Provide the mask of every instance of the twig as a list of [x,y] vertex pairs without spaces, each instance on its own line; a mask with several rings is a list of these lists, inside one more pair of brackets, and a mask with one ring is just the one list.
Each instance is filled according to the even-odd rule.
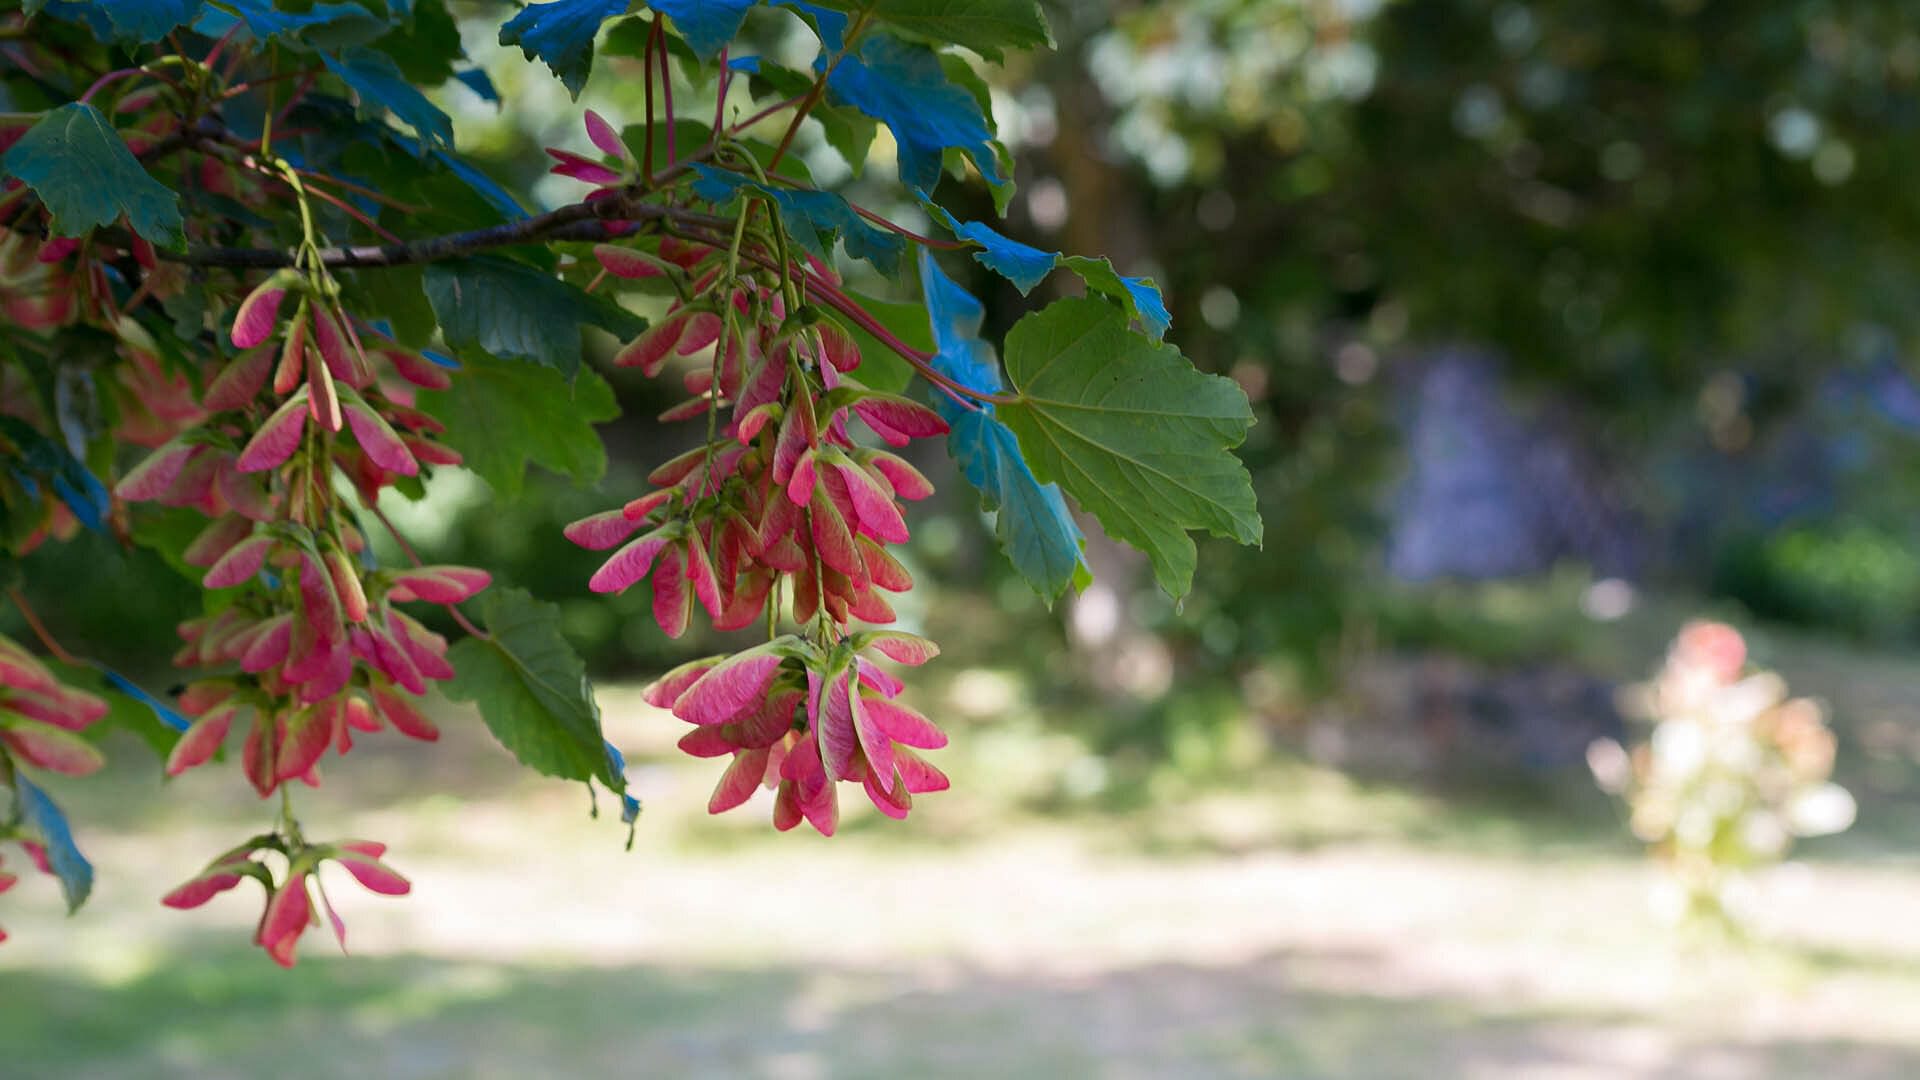
[[[551,240],[600,241],[627,234],[613,222],[682,218],[705,224],[724,219],[658,205],[623,206],[620,199],[603,199],[569,206],[520,221],[403,243],[343,246],[319,249],[321,264],[330,268],[378,268],[426,263],[501,247]],[[189,265],[253,269],[275,269],[295,264],[292,250],[190,245],[184,253],[156,250],[160,258]]]

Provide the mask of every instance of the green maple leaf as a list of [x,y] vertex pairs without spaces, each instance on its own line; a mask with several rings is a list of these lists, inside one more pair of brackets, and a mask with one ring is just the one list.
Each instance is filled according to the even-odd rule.
[[520,589],[491,588],[480,596],[481,617],[489,637],[463,639],[448,651],[456,675],[443,686],[450,700],[475,702],[490,731],[522,763],[546,775],[575,780],[597,779],[616,792],[624,790],[625,780],[611,759],[583,663],[561,631],[559,608]]
[[1190,590],[1197,552],[1188,531],[1196,528],[1246,544],[1258,544],[1263,530],[1247,470],[1230,451],[1242,442],[1254,419],[1243,391],[1229,379],[1197,372],[1174,346],[1153,343],[1129,330],[1127,313],[1101,299],[1063,300],[1022,319],[1007,336],[1005,366],[1018,401],[997,406],[997,416],[1016,433],[1023,454],[1039,480],[1055,482],[1100,521],[1108,534],[1147,553],[1160,585],[1176,597]]
[[150,176],[102,113],[89,104],[74,101],[48,112],[0,160],[0,176],[14,176],[30,186],[50,212],[55,236],[80,236],[95,228],[115,223],[124,214],[135,233],[162,247],[179,250],[186,246],[178,195]]
[[423,406],[446,425],[445,441],[462,454],[465,466],[481,476],[504,498],[518,497],[528,464],[539,464],[583,484],[596,482],[606,469],[606,449],[592,425],[617,418],[620,410],[610,385],[593,371],[582,371],[571,384],[558,371],[534,364],[470,354],[446,391],[427,396]]

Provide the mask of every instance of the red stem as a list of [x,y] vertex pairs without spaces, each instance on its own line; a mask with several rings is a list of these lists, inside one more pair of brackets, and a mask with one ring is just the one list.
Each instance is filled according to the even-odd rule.
[[[352,205],[317,186],[305,186],[306,192],[329,203],[342,211],[367,228],[394,244],[402,243],[399,237],[381,226]],[[276,170],[266,167],[249,156],[242,156],[240,164],[263,176],[273,179],[290,188],[292,184]],[[295,169],[297,173],[308,175],[317,180],[330,181],[330,177]]]
[[273,122],[275,139],[292,132],[286,132],[281,129],[287,117],[314,85],[318,75],[318,71],[309,71],[283,105],[276,111]]
[[656,45],[661,39],[662,25],[657,15],[648,38],[643,61],[646,125],[644,151],[642,165],[642,177],[649,187],[653,182],[652,167],[655,123],[653,86],[654,56]]
[[832,70],[830,66],[827,71],[823,71],[796,111],[767,166],[767,172],[771,175],[792,142],[805,118],[823,94],[828,76]]
[[258,87],[280,82],[298,77],[311,78],[317,76],[318,69],[284,72],[250,81],[244,81],[233,85],[221,94],[220,100],[225,101],[238,96]]
[[233,38],[243,24],[241,21],[236,21],[229,31],[216,42],[202,61],[203,66],[210,70],[214,68],[219,58],[221,53]]
[[864,10],[852,23],[842,41],[841,50],[832,58],[821,72],[790,123],[782,139],[768,163],[767,172],[771,174],[789,147],[803,121],[822,96],[829,78],[865,27],[870,14],[870,10]]
[[804,100],[806,95],[802,94],[782,101],[769,106],[731,126],[727,129],[729,134],[737,134],[755,125],[773,115],[787,108],[795,106]]
[[8,596],[25,621],[51,655],[65,664],[84,667],[85,662],[76,657],[65,649],[51,634],[18,588],[13,588],[8,591]]
[[849,200],[849,205],[861,216],[882,227],[899,234],[924,246],[938,250],[963,250],[971,247],[971,243],[960,241],[940,240],[917,233],[902,226],[879,214]]
[[728,66],[729,47],[723,46],[718,57],[719,71],[714,118],[711,128],[710,147],[717,142],[722,128],[725,102],[730,83],[731,70]]
[[106,86],[116,81],[143,74],[143,70],[139,68],[122,68],[102,74],[81,96],[78,100],[82,103],[88,103],[95,94]]
[[311,194],[333,205],[372,231],[378,234],[390,243],[402,243],[399,237],[381,226],[358,209],[334,195],[316,186],[307,186],[306,190]]
[[899,355],[932,384],[966,407],[977,410],[976,401],[997,404],[1016,404],[1019,399],[1000,394],[987,393],[965,386],[933,368],[930,362],[936,354],[915,349],[901,341],[861,306],[829,282],[805,268],[795,267],[802,272],[808,291],[846,317]]
[[[371,512],[383,525],[403,552],[416,567],[424,565],[423,560],[382,510],[372,505]],[[461,611],[455,602],[442,605],[453,619],[458,624],[472,636],[481,639],[487,639],[491,636],[473,624]]]
[[334,176],[307,169],[298,168],[294,170],[304,178],[329,184],[372,200],[403,213],[414,214],[425,213],[424,208],[396,200],[370,188]]
[[663,39],[661,48],[658,53],[666,131],[666,150],[667,164],[669,168],[675,166],[677,154],[676,121],[667,48]]
[[[847,200],[849,205],[861,216],[882,227],[923,245],[938,250],[964,250],[973,246],[970,242],[940,240],[914,232],[859,204]],[[769,173],[769,181],[799,188],[807,187],[802,182],[779,174]]]

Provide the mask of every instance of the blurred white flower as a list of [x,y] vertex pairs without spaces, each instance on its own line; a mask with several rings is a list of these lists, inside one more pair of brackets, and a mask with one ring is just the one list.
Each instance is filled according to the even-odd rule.
[[1845,830],[1853,824],[1857,811],[1855,800],[1847,790],[1833,783],[1824,783],[1796,795],[1788,805],[1787,815],[1794,832],[1801,836],[1817,836],[1834,834]]
[[1790,699],[1786,683],[1776,673],[1748,668],[1746,643],[1738,632],[1725,624],[1696,621],[1681,630],[1656,678],[1617,695],[1623,710],[1654,724],[1647,741],[1629,750],[1608,739],[1589,746],[1588,763],[1600,787],[1628,802],[1632,830],[1671,872],[1654,901],[1662,914],[1745,922],[1758,898],[1749,875],[1784,858],[1796,838],[1836,833],[1852,825],[1857,810],[1852,796],[1830,780],[1836,743],[1818,705],[1807,699]]

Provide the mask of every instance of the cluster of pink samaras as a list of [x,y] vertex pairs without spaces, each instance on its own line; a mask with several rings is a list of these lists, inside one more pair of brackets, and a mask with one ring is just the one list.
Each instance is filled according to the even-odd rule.
[[[440,424],[414,406],[416,389],[444,389],[450,381],[437,365],[395,344],[366,349],[352,319],[304,277],[282,271],[251,290],[234,315],[230,338],[239,352],[206,387],[189,422],[122,479],[116,493],[125,500],[193,508],[212,519],[183,551],[184,562],[204,569],[203,586],[236,593],[211,614],[181,623],[177,667],[207,672],[182,689],[178,708],[193,721],[169,753],[166,772],[174,776],[215,756],[238,721],[248,722],[239,764],[262,797],[295,779],[314,786],[324,754],[349,752],[355,735],[391,727],[412,739],[434,740],[439,732],[417,703],[434,681],[452,678],[445,639],[398,605],[461,603],[491,583],[485,571],[448,565],[383,570],[373,565],[355,514],[340,505],[334,477],[345,477],[370,507],[383,488],[429,464],[457,464],[460,456],[436,440]],[[166,899],[171,906],[190,907],[252,875],[271,897],[257,940],[279,963],[292,963],[294,940],[317,913],[307,899],[308,879],[320,858],[336,859],[377,892],[404,892],[405,882],[378,863],[379,845],[312,845],[280,835],[216,859],[206,874]],[[279,884],[256,855],[278,849],[289,862]]]
[[732,756],[708,803],[711,814],[739,807],[762,785],[774,788],[773,820],[777,829],[789,830],[805,819],[824,835],[832,835],[840,820],[836,780],[861,783],[872,804],[892,818],[905,818],[915,795],[946,789],[948,777],[914,751],[944,747],[947,736],[926,717],[894,700],[903,688],[900,681],[873,660],[875,655],[915,666],[938,654],[935,644],[902,630],[854,631],[832,646],[788,635],[731,656],[703,659],[678,667],[647,688],[644,699],[697,726],[679,741],[680,749],[696,757]]
[[[698,726],[680,744],[697,757],[733,757],[709,803],[715,813],[740,805],[762,784],[775,789],[774,822],[783,831],[805,819],[827,835],[838,826],[837,781],[861,782],[876,807],[894,818],[906,815],[912,795],[946,788],[946,776],[913,752],[945,745],[945,736],[925,718],[893,700],[901,685],[867,654],[918,665],[938,652],[929,641],[899,632],[854,631],[852,623],[886,624],[896,617],[884,594],[911,589],[912,577],[886,547],[909,539],[899,500],[922,500],[934,490],[926,477],[897,453],[856,443],[849,430],[855,421],[892,449],[948,430],[938,413],[908,398],[869,389],[852,376],[862,358],[853,338],[831,318],[796,318],[771,273],[739,274],[738,253],[718,244],[667,236],[652,250],[602,243],[594,253],[604,272],[625,279],[670,277],[685,287],[662,319],[623,347],[614,361],[655,377],[673,357],[710,356],[682,376],[689,399],[661,414],[663,422],[705,417],[714,437],[653,470],[649,494],[569,525],[565,535],[586,549],[617,549],[589,581],[592,591],[614,594],[650,578],[653,614],[662,631],[675,638],[687,630],[697,603],[718,631],[777,625],[784,581],[793,620],[810,629],[733,655],[686,664],[648,688],[647,700]],[[554,172],[612,189],[629,175],[633,164],[609,124],[589,111],[587,135],[620,169],[559,149]],[[832,270],[811,258],[791,271],[839,284]]]
[[[378,842],[353,840],[291,847],[279,837],[263,834],[215,858],[199,875],[169,893],[162,902],[177,909],[194,909],[249,878],[260,882],[266,893],[266,902],[254,940],[274,961],[286,967],[294,966],[297,941],[310,925],[317,925],[318,914],[311,896],[315,890],[341,947],[345,948],[345,926],[328,899],[317,873],[320,863],[330,860],[345,868],[354,879],[371,892],[393,896],[408,894],[411,883],[381,861],[386,846]],[[270,850],[285,858],[287,870],[277,885],[271,867],[259,857]]]

